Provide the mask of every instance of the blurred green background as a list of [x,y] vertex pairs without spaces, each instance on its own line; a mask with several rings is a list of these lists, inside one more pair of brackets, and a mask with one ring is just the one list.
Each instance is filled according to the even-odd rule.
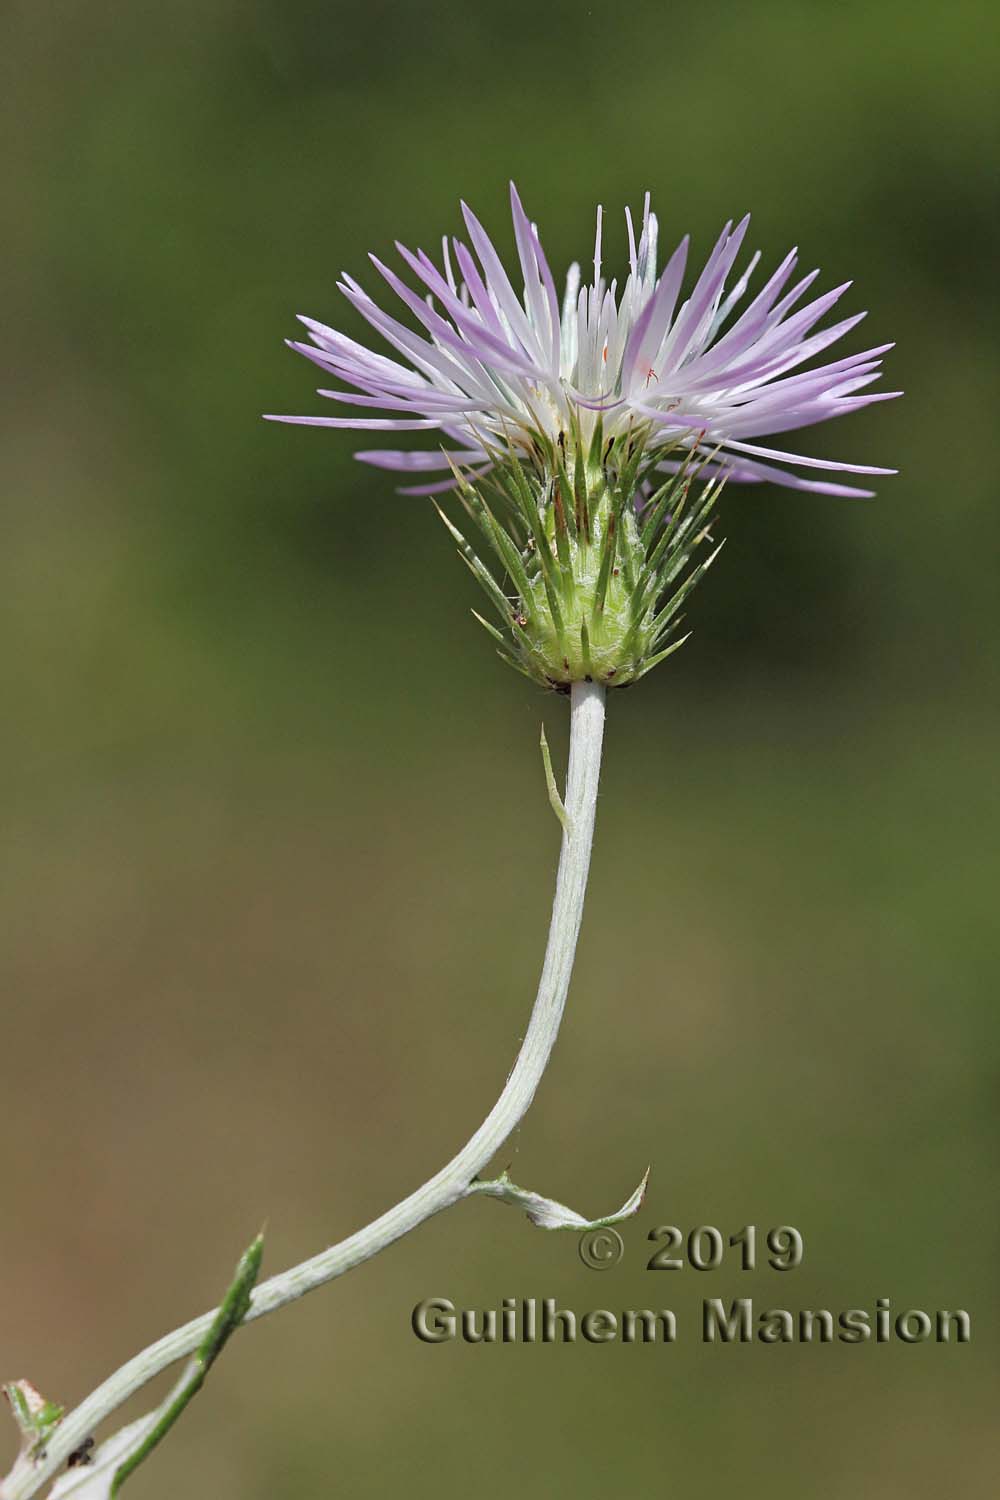
[[[650,1159],[653,1182],[618,1269],[599,1277],[579,1264],[571,1238],[541,1234],[498,1203],[472,1202],[441,1217],[364,1269],[237,1337],[200,1400],[132,1487],[155,1497],[627,1495],[846,1497],[992,1495],[996,1469],[996,556],[996,12],[984,3],[700,3],[438,5],[8,0],[2,22],[6,348],[0,601],[5,688],[0,1370],[72,1403],[135,1349],[212,1303],[261,1220],[272,1272],[357,1228],[433,1171],[470,1132],[503,1084],[535,990],[558,842],[536,747],[541,718],[562,764],[566,709],[502,668],[468,615],[476,593],[429,507],[351,460],[352,435],[266,426],[260,411],[321,411],[311,370],[281,347],[301,310],[361,333],[333,282],[347,268],[375,287],[364,254],[457,231],[463,195],[508,247],[506,180],[515,176],[557,270],[590,249],[595,201],[607,206],[609,261],[625,261],[621,206],[651,188],[667,242],[689,229],[704,254],[726,218],[753,210],[753,238],[771,264],[792,244],[872,315],[854,340],[898,339],[885,382],[908,395],[802,439],[806,451],[901,467],[872,503],[734,487],[722,505],[727,551],[690,606],[693,640],[633,693],[612,696],[593,880],[565,1030],[539,1099],[510,1149],[515,1178],[594,1214],[619,1203]],[[507,1296],[555,1296],[571,1308],[673,1306],[685,1330],[674,1348],[421,1346],[409,1331],[410,1308],[430,1294],[482,1309]],[[695,1336],[699,1300],[716,1295],[794,1307],[968,1307],[972,1345],[705,1348]],[[651,1227],[797,1224],[807,1248],[798,1272],[647,1274]]]

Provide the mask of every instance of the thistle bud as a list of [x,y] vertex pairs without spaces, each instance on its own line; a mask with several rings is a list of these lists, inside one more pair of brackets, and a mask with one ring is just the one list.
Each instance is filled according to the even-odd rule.
[[[677,636],[682,602],[717,554],[718,546],[695,564],[695,555],[710,539],[708,522],[723,481],[717,478],[692,490],[704,461],[688,455],[657,487],[641,431],[605,443],[599,421],[585,449],[578,433],[537,449],[533,462],[523,462],[510,450],[496,453],[489,475],[474,483],[455,472],[459,498],[492,554],[493,568],[487,566],[461,532],[441,511],[462,555],[493,606],[497,624],[475,615],[496,641],[502,658],[536,682],[561,690],[582,679],[614,687],[635,682],[687,638]],[[507,579],[514,594],[506,592],[497,575]]]

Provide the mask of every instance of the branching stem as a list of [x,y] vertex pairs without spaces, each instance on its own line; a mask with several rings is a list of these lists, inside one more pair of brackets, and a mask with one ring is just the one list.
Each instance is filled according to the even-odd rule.
[[[471,1185],[515,1129],[529,1108],[555,1043],[570,982],[589,871],[604,730],[605,692],[597,683],[576,682],[571,688],[571,733],[563,835],[548,941],[534,1008],[518,1057],[498,1100],[478,1130],[451,1161],[413,1193],[357,1233],[304,1262],[265,1281],[254,1290],[244,1322],[260,1318],[364,1262],[438,1212],[468,1195]],[[0,1500],[29,1500],[90,1434],[133,1393],[170,1365],[198,1349],[216,1318],[214,1310],[176,1329],[128,1361],[62,1420],[47,1442],[44,1459],[20,1458],[0,1489]]]

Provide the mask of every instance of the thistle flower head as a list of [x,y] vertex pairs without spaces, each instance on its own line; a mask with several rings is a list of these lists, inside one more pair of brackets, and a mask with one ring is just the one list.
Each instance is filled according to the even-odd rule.
[[[381,354],[310,318],[302,318],[311,340],[290,345],[343,383],[319,394],[382,415],[281,417],[305,425],[441,434],[436,448],[363,450],[361,461],[420,477],[403,492],[423,495],[456,488],[516,592],[510,597],[450,521],[461,550],[501,616],[501,651],[535,679],[559,685],[592,675],[612,684],[633,681],[666,653],[683,592],[667,597],[707,533],[707,519],[721,480],[764,481],[835,495],[869,495],[871,491],[796,473],[796,469],[873,475],[894,470],[823,460],[762,446],[756,439],[812,424],[900,393],[870,393],[889,343],[817,365],[814,360],[861,320],[861,313],[814,331],[850,283],[806,302],[816,270],[793,282],[797,254],[791,251],[755,295],[745,300],[760,255],[753,255],[727,292],[749,223],[727,224],[686,299],[682,294],[689,245],[686,236],[657,275],[658,226],[647,195],[638,234],[628,211],[629,270],[621,288],[602,271],[602,212],[598,210],[592,280],[585,286],[579,264],[570,267],[561,304],[538,234],[511,185],[511,204],[522,291],[517,292],[480,220],[463,204],[468,240],[443,240],[440,260],[396,246],[419,291],[373,255],[372,263],[412,318],[408,324],[385,312],[350,275],[337,284],[347,299],[401,359]],[[695,476],[703,486],[694,501],[688,495]]]

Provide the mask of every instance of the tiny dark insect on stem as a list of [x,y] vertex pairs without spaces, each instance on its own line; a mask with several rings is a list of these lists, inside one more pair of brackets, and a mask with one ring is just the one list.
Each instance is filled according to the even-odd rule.
[[92,1461],[91,1452],[95,1443],[94,1436],[89,1436],[69,1456],[67,1460],[67,1468],[89,1465]]

